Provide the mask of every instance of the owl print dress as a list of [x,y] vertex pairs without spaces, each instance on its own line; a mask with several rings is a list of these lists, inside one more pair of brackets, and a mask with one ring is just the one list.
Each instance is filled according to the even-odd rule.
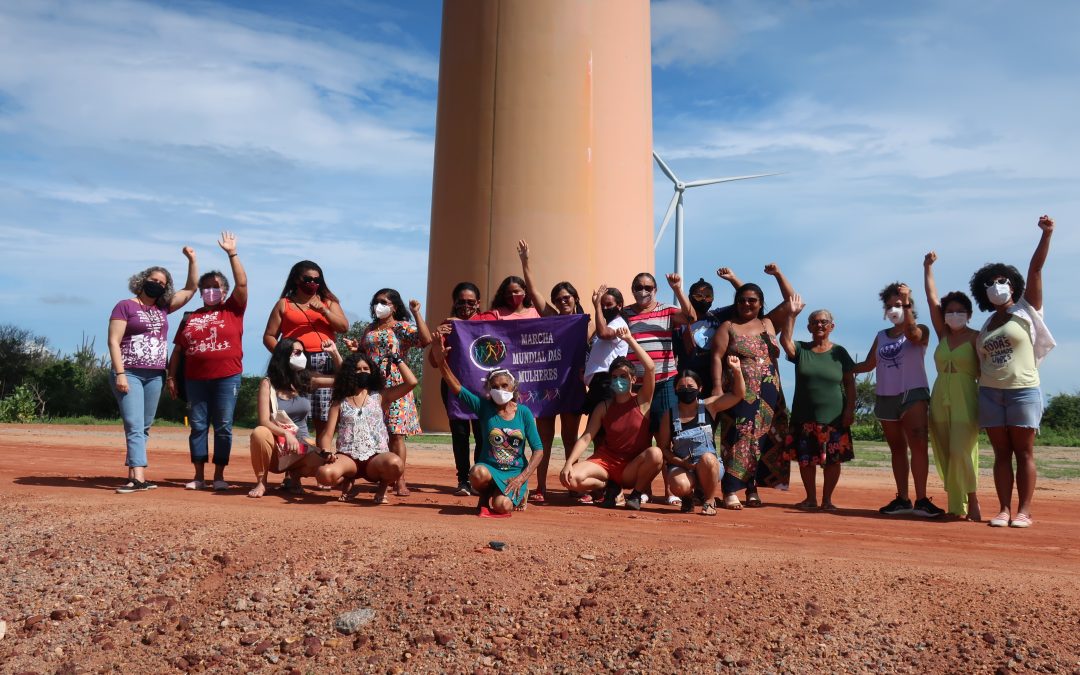
[[528,483],[523,484],[515,494],[507,494],[506,486],[509,481],[522,473],[528,462],[525,453],[526,441],[532,452],[543,451],[532,412],[525,405],[518,405],[512,420],[501,418],[495,405],[490,399],[483,399],[464,387],[458,394],[458,399],[478,416],[483,432],[482,439],[483,443],[477,462],[489,470],[498,489],[517,506],[523,503],[528,493]]

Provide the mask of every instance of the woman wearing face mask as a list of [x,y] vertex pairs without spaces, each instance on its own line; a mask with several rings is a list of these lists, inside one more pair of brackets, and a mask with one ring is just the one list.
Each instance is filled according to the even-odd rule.
[[[422,315],[420,302],[410,300],[409,307],[416,324],[409,322],[409,315],[397,290],[385,288],[375,292],[370,304],[372,320],[366,328],[360,340],[359,348],[369,355],[383,371],[387,386],[392,388],[405,382],[397,363],[401,359],[390,359],[395,354],[403,357],[413,348],[423,348],[432,343],[432,336]],[[386,421],[390,436],[389,447],[391,452],[399,457],[404,468],[407,458],[406,437],[421,433],[415,399],[410,390],[402,397],[389,404]],[[406,483],[403,471],[395,487],[395,495],[406,498],[410,493]]]
[[[881,423],[891,454],[892,467],[897,490],[896,498],[878,511],[886,515],[912,514],[924,517],[937,517],[945,513],[925,495],[929,467],[928,450],[928,402],[930,394],[924,363],[924,357],[929,337],[928,327],[917,323],[910,288],[904,284],[897,282],[887,286],[880,294],[886,318],[893,326],[878,333],[864,361],[856,366],[854,373],[863,373],[876,369],[876,393],[875,414]],[[916,499],[914,506],[908,497],[909,447],[910,451],[910,471],[915,486]]]
[[389,361],[398,369],[402,383],[388,387],[379,362],[363,352],[346,357],[336,377],[328,423],[318,446],[325,448],[333,447],[334,429],[337,435],[336,450],[316,472],[316,480],[322,485],[336,485],[343,481],[340,501],[347,501],[356,495],[352,484],[357,477],[379,485],[373,498],[376,504],[386,503],[385,494],[390,484],[397,482],[404,471],[404,461],[389,449],[389,437],[384,419],[393,403],[412,391],[419,381],[397,353],[390,354]]
[[[584,313],[577,290],[569,281],[558,282],[550,291],[550,304],[544,302],[533,280],[529,263],[529,247],[526,240],[519,240],[518,245],[518,252],[521,262],[523,275],[533,306],[541,308],[540,312],[542,316],[561,316]],[[533,503],[540,504],[546,503],[547,477],[555,432],[555,416],[536,418],[537,427],[545,450],[544,459],[538,470],[537,489],[530,498]],[[565,457],[577,440],[581,417],[581,411],[561,413],[559,417]],[[580,389],[584,385],[579,380],[572,384]]]
[[726,467],[722,481],[725,509],[740,510],[743,506],[736,492],[745,490],[746,506],[753,508],[763,506],[758,491],[759,485],[785,489],[789,481],[789,459],[784,452],[783,442],[787,424],[787,413],[776,360],[779,355],[775,326],[784,324],[788,310],[786,301],[794,294],[790,284],[774,262],[764,267],[764,272],[776,279],[785,302],[767,314],[764,310],[764,296],[760,286],[750,283],[740,286],[735,294],[735,314],[717,329],[712,345],[714,393],[719,394],[724,383],[724,358],[729,355],[739,356],[746,389],[744,401],[722,414],[721,456]]
[[[303,260],[297,263],[291,268],[280,297],[271,312],[264,332],[263,343],[269,351],[273,352],[280,338],[286,337],[301,341],[304,347],[309,369],[314,375],[331,375],[334,371],[332,356],[323,350],[322,345],[327,341],[334,341],[337,334],[346,332],[350,326],[337,297],[329,289],[321,267],[312,261]],[[327,419],[330,404],[331,390],[329,386],[318,388],[311,393],[313,422],[317,433],[321,431]]]
[[[478,512],[479,517],[509,517],[512,510],[525,508],[528,491],[528,479],[535,472],[543,458],[543,449],[531,411],[516,401],[517,381],[507,369],[497,369],[490,372],[486,380],[487,398],[482,398],[463,386],[448,366],[441,341],[434,341],[432,352],[450,391],[454,393],[464,405],[476,414],[484,431],[483,444],[478,462],[471,468],[469,476],[472,490],[479,495]],[[524,451],[526,441],[533,452],[526,463]]]
[[[729,320],[734,312],[734,305],[713,309],[714,291],[712,284],[700,278],[689,287],[689,298],[698,319],[691,324],[675,330],[673,344],[679,371],[693,370],[702,378],[703,384],[701,391],[703,395],[709,395],[713,389],[711,345],[717,328],[725,321]],[[719,268],[716,273],[722,278],[729,281],[736,290],[742,284],[729,268]]]
[[948,513],[977,522],[982,519],[977,496],[978,476],[978,388],[979,364],[975,345],[979,333],[968,326],[973,310],[972,300],[964,292],[954,291],[939,299],[932,269],[938,255],[932,251],[924,256],[924,285],[932,324],[939,341],[934,356],[937,373],[930,399],[929,416],[929,431],[938,472],[944,484],[948,498]]
[[133,298],[121,300],[113,307],[108,328],[108,344],[111,361],[110,381],[124,424],[127,450],[125,463],[128,468],[128,482],[116,491],[121,494],[149,490],[157,486],[145,480],[145,469],[147,465],[147,438],[157,410],[168,353],[168,315],[188,302],[196,291],[198,275],[194,250],[185,246],[183,253],[188,261],[187,279],[183,289],[174,292],[172,277],[164,267],[150,267],[132,276],[127,284]]
[[[572,492],[585,493],[604,488],[605,492],[602,504],[605,508],[614,508],[625,486],[633,489],[624,502],[629,510],[641,509],[642,498],[661,469],[663,458],[661,450],[649,444],[651,437],[649,419],[655,385],[655,364],[646,349],[637,342],[627,328],[618,328],[617,337],[629,344],[644,372],[643,380],[637,381],[634,364],[626,357],[614,358],[609,369],[613,398],[599,404],[590,416],[585,431],[575,444],[560,473],[560,481]],[[596,438],[596,450],[588,460],[577,461]],[[632,391],[635,384],[640,385],[636,394]]]
[[830,336],[835,326],[831,312],[818,309],[809,315],[807,327],[812,339],[808,342],[794,341],[795,318],[806,306],[796,293],[788,300],[789,310],[780,338],[781,345],[789,361],[795,364],[796,380],[789,430],[785,440],[787,452],[798,461],[806,497],[794,507],[806,509],[818,508],[816,485],[816,466],[823,467],[824,483],[820,508],[824,511],[836,511],[832,497],[840,476],[842,464],[854,458],[850,428],[854,421],[856,394],[853,360],[845,348],[831,342]]
[[[334,377],[322,375],[312,375],[308,367],[304,343],[284,336],[276,344],[268,364],[266,376],[260,383],[257,402],[259,424],[250,435],[250,459],[257,483],[247,497],[260,498],[265,494],[268,473],[287,473],[287,479],[281,486],[294,494],[302,494],[301,478],[314,476],[317,470],[327,460],[309,434],[308,425],[313,407],[310,397],[311,390],[334,385]],[[341,365],[342,360],[334,342],[327,340],[320,347],[331,359],[335,369]]]
[[[209,458],[208,431],[211,423],[214,428],[214,467],[213,490],[220,491],[229,489],[222,473],[229,462],[233,438],[232,429],[233,417],[241,379],[243,322],[248,293],[246,272],[238,257],[236,238],[231,232],[223,232],[218,244],[228,256],[236,287],[231,294],[229,280],[217,270],[201,275],[198,286],[203,306],[189,315],[174,340],[175,346],[169,365],[168,388],[173,399],[178,396],[178,378],[183,378],[188,402],[190,427],[189,442],[190,457],[195,469],[194,479],[185,486],[189,490],[205,489],[205,465]],[[184,372],[177,371],[183,353]]]
[[724,468],[716,453],[714,438],[714,418],[720,411],[728,409],[742,401],[745,395],[745,387],[738,358],[730,355],[727,359],[732,378],[732,390],[719,396],[711,396],[701,401],[704,378],[692,370],[681,371],[676,377],[675,388],[678,405],[667,412],[660,424],[660,446],[666,465],[666,479],[673,494],[682,499],[681,512],[686,513],[693,512],[694,492],[698,490],[702,505],[701,515],[712,516],[716,514],[715,499]]
[[515,276],[508,276],[501,283],[496,291],[489,311],[478,314],[473,320],[510,320],[540,318],[540,313],[533,305],[527,290],[527,285],[523,278]]
[[[473,495],[469,481],[470,466],[478,460],[482,442],[482,432],[478,419],[456,419],[448,417],[458,483],[455,493],[458,497]],[[449,347],[445,343],[446,338],[451,334],[455,321],[469,321],[478,315],[480,296],[479,288],[471,282],[459,282],[452,291],[452,314],[437,327],[433,337],[440,342],[445,353],[449,353]],[[449,415],[448,388],[445,380],[440,380],[440,388],[443,404]],[[438,367],[433,351],[428,352],[429,363],[434,367]],[[470,430],[476,442],[470,459]]]
[[[1026,281],[1015,267],[1001,263],[989,264],[979,269],[971,278],[969,289],[981,310],[994,312],[980,330],[977,340],[980,369],[978,402],[979,426],[985,429],[994,450],[994,480],[1001,511],[990,521],[990,526],[1026,528],[1032,525],[1030,506],[1036,483],[1036,469],[1033,457],[1034,438],[1039,426],[1043,411],[1038,366],[1056,344],[1043,319],[1042,269],[1049,251],[1055,221],[1044,214],[1037,222],[1042,234],[1029,265]],[[1011,517],[1011,501],[1014,479],[1013,456],[1016,460],[1015,482],[1018,495],[1017,516]]]

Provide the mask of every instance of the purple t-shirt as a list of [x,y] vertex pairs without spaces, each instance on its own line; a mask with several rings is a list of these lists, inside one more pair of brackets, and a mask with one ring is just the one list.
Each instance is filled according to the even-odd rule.
[[167,337],[168,329],[167,311],[157,306],[147,307],[132,299],[126,299],[117,303],[110,316],[110,320],[126,320],[126,328],[120,344],[124,368],[166,369],[168,345]]

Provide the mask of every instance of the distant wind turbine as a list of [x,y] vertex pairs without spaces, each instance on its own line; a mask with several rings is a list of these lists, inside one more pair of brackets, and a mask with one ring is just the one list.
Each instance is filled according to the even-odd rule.
[[686,189],[708,185],[722,183],[780,175],[780,173],[770,173],[699,180],[684,182],[678,179],[674,173],[654,150],[653,155],[662,172],[674,183],[674,193],[655,240],[654,249],[658,248],[673,213],[675,213],[675,272],[681,276],[683,275],[683,234],[684,219],[683,196]]

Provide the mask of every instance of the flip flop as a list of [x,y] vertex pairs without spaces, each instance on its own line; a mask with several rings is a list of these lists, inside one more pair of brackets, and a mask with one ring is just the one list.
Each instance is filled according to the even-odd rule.
[[831,503],[824,503],[818,508],[822,511],[827,512],[834,512],[838,511],[838,507],[830,502]]
[[746,506],[749,508],[759,508],[763,506],[763,504],[758,494],[755,492],[747,495],[746,502]]
[[702,505],[700,514],[703,516],[715,516],[717,512],[715,507],[711,500]]
[[805,499],[801,501],[792,505],[793,508],[804,510],[816,509],[820,507],[819,506],[816,501],[812,503],[809,499]]
[[192,480],[184,485],[185,490],[190,490],[194,491],[203,490],[207,487],[205,481],[197,480]]
[[478,517],[483,518],[501,519],[505,518],[509,518],[513,515],[510,513],[497,513],[492,511],[487,507],[480,507]]
[[227,491],[230,487],[229,483],[223,480],[214,480],[213,483],[213,491],[218,492]]

